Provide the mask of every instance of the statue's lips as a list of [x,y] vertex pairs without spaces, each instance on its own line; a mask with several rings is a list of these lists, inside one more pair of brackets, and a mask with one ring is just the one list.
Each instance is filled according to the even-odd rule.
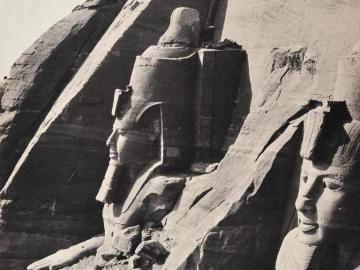
[[313,222],[309,220],[303,220],[299,219],[299,223],[298,226],[301,231],[307,233],[317,229],[319,226],[318,224]]
[[110,149],[109,155],[110,159],[117,159],[118,155],[117,151],[111,151]]

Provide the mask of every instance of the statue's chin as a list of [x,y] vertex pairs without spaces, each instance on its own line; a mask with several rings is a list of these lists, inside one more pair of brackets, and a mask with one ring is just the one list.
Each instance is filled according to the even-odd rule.
[[319,245],[324,242],[325,238],[325,236],[324,231],[322,227],[313,228],[313,229],[308,228],[299,226],[298,229],[298,235],[297,240],[300,242],[304,244],[311,245],[315,245],[315,246]]

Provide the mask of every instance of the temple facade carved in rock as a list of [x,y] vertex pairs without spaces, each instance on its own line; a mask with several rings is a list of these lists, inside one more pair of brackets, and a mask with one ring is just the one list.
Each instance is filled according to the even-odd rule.
[[[0,83],[0,184],[0,269],[113,269],[223,269],[258,270],[262,269],[291,270],[360,269],[358,237],[360,226],[358,181],[360,136],[360,17],[360,4],[355,0],[308,1],[220,0],[165,1],[155,0],[99,1],[88,0],[69,16],[80,31],[52,28],[35,44],[44,44],[55,30],[70,34],[71,38],[53,41],[54,52],[44,56],[40,49],[29,56],[26,52],[17,62],[26,62],[25,66],[14,65],[9,78]],[[46,82],[48,72],[61,63],[62,71],[52,72],[53,82]],[[28,68],[37,65],[43,68],[36,72]]]

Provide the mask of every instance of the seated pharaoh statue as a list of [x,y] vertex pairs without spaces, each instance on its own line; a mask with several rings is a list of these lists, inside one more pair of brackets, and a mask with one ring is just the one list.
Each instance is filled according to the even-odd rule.
[[[189,167],[193,159],[193,130],[192,121],[193,117],[192,104],[197,68],[197,59],[196,54],[198,49],[200,25],[199,13],[195,10],[187,8],[177,8],[172,14],[169,28],[159,40],[157,46],[150,46],[135,62],[129,85],[126,90],[116,90],[112,112],[116,119],[113,127],[113,131],[107,142],[110,149],[110,162],[102,185],[96,199],[105,204],[103,211],[106,235],[110,224],[123,227],[142,223],[137,219],[138,214],[125,215],[139,192],[155,171],[171,170],[173,172]],[[114,220],[116,213],[122,208],[121,220]],[[126,186],[132,189],[123,207],[124,201],[130,190],[122,190]]]
[[350,56],[340,59],[334,95],[334,101],[327,106],[310,112],[304,124],[304,136],[301,153],[303,159],[298,196],[295,205],[298,216],[298,227],[289,232],[283,241],[276,263],[276,270],[347,270],[360,269],[360,130],[360,42],[354,48]]
[[[104,203],[103,214],[105,237],[97,237],[65,250],[60,251],[28,266],[28,270],[53,269],[58,269],[72,264],[98,248],[97,268],[101,270],[112,257],[107,255],[111,250],[116,237],[123,230],[130,227],[139,226],[143,227],[147,223],[157,224],[171,209],[184,186],[184,178],[174,175],[182,170],[189,168],[194,159],[193,116],[192,105],[198,65],[197,51],[199,47],[200,19],[198,11],[188,8],[177,8],[172,13],[169,27],[159,40],[157,46],[150,46],[142,55],[137,56],[129,83],[125,90],[115,90],[112,113],[116,118],[113,127],[113,131],[107,141],[107,145],[110,150],[110,161],[103,181],[96,198],[100,202]],[[160,206],[155,209],[151,208],[152,200],[159,202]],[[170,170],[172,175],[164,177]]]

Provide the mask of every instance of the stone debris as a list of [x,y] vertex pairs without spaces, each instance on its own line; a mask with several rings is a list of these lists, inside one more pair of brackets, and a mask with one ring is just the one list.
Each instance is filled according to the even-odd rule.
[[202,43],[201,46],[202,48],[211,49],[221,50],[228,49],[242,49],[242,46],[238,44],[235,41],[227,39],[222,40],[224,41],[216,41],[218,42],[212,41],[207,41]]
[[134,251],[138,244],[140,243],[141,239],[141,234],[142,234],[140,226],[133,226],[125,229],[121,231],[116,236],[115,234],[113,242],[112,244],[113,248],[121,252],[126,255]]
[[119,258],[123,253],[117,249],[115,249],[112,245],[112,243],[105,243],[97,250],[97,254],[96,254],[98,261],[97,260],[97,265],[102,266],[102,265],[105,266],[107,262],[111,261],[111,260]]
[[145,258],[135,254],[131,257],[129,259],[129,267],[131,267],[131,269],[135,269],[138,268],[142,269],[147,268],[152,264],[149,259]]
[[139,256],[147,259],[154,263],[163,263],[169,253],[164,247],[161,243],[155,240],[146,240],[148,241],[144,241],[136,248],[135,253]]

